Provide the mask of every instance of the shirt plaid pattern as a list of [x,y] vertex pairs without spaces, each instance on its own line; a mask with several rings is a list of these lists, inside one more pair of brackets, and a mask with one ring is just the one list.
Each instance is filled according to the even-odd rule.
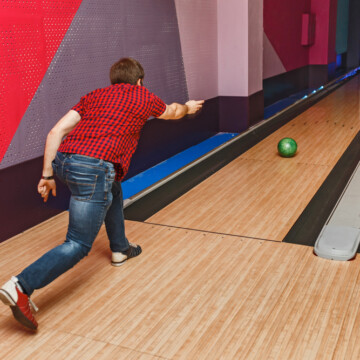
[[165,111],[166,105],[161,99],[142,86],[136,86],[128,84],[115,84],[108,87],[96,90],[82,97],[79,103],[72,108],[80,114],[81,119],[77,125],[62,142],[58,150],[59,152],[74,153],[99,158],[113,163],[116,171],[116,176],[115,180],[119,181],[123,179],[129,168],[131,158],[136,149],[140,135],[141,130],[150,116],[158,117]]

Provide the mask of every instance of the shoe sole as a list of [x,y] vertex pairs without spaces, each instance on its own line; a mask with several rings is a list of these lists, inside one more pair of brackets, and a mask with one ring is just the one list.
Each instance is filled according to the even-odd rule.
[[140,249],[140,251],[137,255],[129,257],[120,262],[117,262],[111,261],[111,265],[114,266],[118,267],[123,265],[126,261],[136,257],[138,256],[142,253],[142,249]]
[[0,299],[5,305],[10,306],[16,306],[16,304],[12,297],[11,297],[9,293],[4,290],[1,289],[0,292]]
[[22,312],[16,304],[11,296],[6,291],[2,290],[0,290],[0,299],[5,305],[10,306],[11,309],[14,317],[17,321],[26,327],[32,330],[37,330],[37,328]]
[[111,262],[111,265],[117,267],[121,266],[127,261],[125,260],[121,262]]

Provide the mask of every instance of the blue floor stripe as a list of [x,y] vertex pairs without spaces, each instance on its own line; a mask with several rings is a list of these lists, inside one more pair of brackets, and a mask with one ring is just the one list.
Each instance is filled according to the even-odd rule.
[[212,137],[196,145],[189,148],[178,154],[133,177],[127,180],[122,183],[123,195],[124,199],[127,199],[176,171],[229,140],[239,134],[233,133],[218,133]]

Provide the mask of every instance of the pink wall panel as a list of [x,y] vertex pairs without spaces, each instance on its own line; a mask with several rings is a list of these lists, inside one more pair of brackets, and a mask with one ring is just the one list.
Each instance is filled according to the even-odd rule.
[[219,82],[219,95],[224,96],[248,96],[258,91],[262,90],[262,60],[263,52],[262,48],[263,36],[263,5],[262,0],[218,0],[218,40]]
[[248,14],[248,0],[218,0],[218,31],[219,87],[219,96],[248,96],[248,41],[249,41],[248,32],[249,21]]
[[218,96],[218,55],[217,20],[217,0],[175,0],[178,20],[181,44],[189,96],[192,99],[208,99]]
[[262,71],[263,13],[263,0],[175,0],[180,34],[183,58],[189,95],[190,98],[202,98],[206,99],[218,96],[247,96],[262,90]]
[[262,90],[263,86],[262,82],[263,78],[263,9],[263,0],[248,0],[249,31],[249,66],[248,95],[250,95]]

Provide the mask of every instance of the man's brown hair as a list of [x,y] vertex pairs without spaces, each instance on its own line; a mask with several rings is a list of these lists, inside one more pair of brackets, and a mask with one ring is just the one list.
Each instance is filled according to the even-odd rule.
[[123,58],[113,64],[110,70],[110,76],[111,84],[115,84],[126,83],[136,85],[139,79],[143,80],[144,76],[144,72],[143,68],[139,62],[132,58]]

